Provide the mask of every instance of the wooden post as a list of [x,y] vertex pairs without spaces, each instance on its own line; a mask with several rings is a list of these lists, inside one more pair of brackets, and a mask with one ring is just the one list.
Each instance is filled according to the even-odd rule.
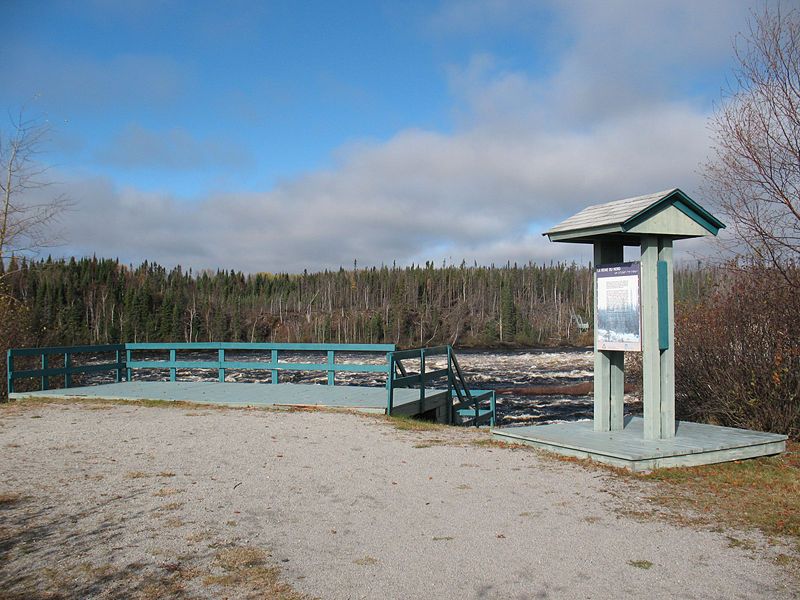
[[659,325],[660,339],[665,343],[660,345],[660,396],[661,438],[673,438],[675,434],[675,386],[674,363],[674,300],[673,277],[673,256],[672,239],[659,237],[659,262],[664,265],[663,281],[659,282],[659,292],[660,314],[666,318],[659,318]]
[[642,336],[643,401],[644,439],[654,440],[661,438],[661,386],[660,359],[658,328],[658,303],[657,282],[658,238],[653,235],[644,235],[641,239],[641,290]]
[[[623,428],[624,380],[624,353],[616,351],[598,351],[597,346],[597,314],[595,309],[594,376],[594,431],[601,431],[619,430]],[[603,264],[618,263],[624,261],[624,249],[622,243],[603,241],[594,243],[594,267]],[[597,299],[597,288],[595,279],[594,298]]]
[[334,365],[335,361],[335,356],[334,351],[330,350],[327,353],[327,384],[332,386],[335,385],[335,369]]

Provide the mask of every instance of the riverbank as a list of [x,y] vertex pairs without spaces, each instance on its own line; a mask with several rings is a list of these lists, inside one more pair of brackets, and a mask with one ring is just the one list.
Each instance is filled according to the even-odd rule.
[[693,596],[707,598],[793,598],[797,591],[782,564],[789,551],[779,543],[751,531],[733,531],[719,524],[699,528],[641,514],[662,510],[648,499],[651,484],[607,470],[552,459],[529,450],[498,447],[481,431],[413,425],[402,431],[382,419],[337,413],[215,409],[129,405],[31,403],[3,407],[0,417],[0,443],[4,449],[0,580],[6,598],[97,597],[184,598],[253,597],[267,589],[277,598],[517,597],[543,595],[555,597]]

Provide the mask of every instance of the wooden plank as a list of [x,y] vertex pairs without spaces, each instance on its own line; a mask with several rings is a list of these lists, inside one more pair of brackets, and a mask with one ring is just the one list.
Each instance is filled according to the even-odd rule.
[[431,395],[428,395],[424,398],[401,403],[396,400],[391,414],[394,416],[415,416],[438,408],[447,402],[448,396],[446,391],[442,391]]
[[660,397],[661,437],[665,439],[673,438],[675,434],[675,401],[674,332],[674,293],[673,270],[673,251],[671,239],[660,239],[659,244],[659,265],[663,264],[665,291],[659,286],[659,306],[666,306],[665,315],[659,314],[660,364]]
[[658,316],[657,273],[658,241],[655,236],[646,235],[641,237],[641,292],[642,338],[643,400],[644,428],[643,434],[645,439],[653,440],[662,438],[661,426],[660,369],[660,352],[658,346]]
[[610,431],[618,431],[624,429],[624,352],[620,351],[608,351],[609,361],[610,415],[609,414]]
[[113,352],[119,350],[124,350],[124,345],[120,344],[109,344],[107,345],[77,346],[49,347],[35,348],[17,348],[8,350],[12,356],[38,356],[44,354],[48,355],[69,353],[73,354],[82,353],[94,353]]

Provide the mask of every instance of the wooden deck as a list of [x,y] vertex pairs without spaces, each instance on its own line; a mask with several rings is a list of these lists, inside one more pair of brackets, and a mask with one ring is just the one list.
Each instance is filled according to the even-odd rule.
[[676,423],[676,434],[674,438],[659,440],[643,440],[643,418],[626,416],[624,429],[620,431],[594,432],[592,421],[585,421],[547,425],[501,428],[491,430],[494,439],[511,443],[522,443],[567,456],[590,459],[639,472],[665,467],[694,466],[778,454],[785,450],[787,436],[739,429],[680,421]]
[[[360,412],[385,414],[387,403],[387,389],[380,387],[280,383],[276,385],[264,383],[180,382],[156,382],[134,381],[61,389],[12,393],[9,398],[19,400],[29,398],[56,398],[73,399],[86,398],[108,400],[149,400],[180,401],[237,407],[323,407],[354,410]],[[393,415],[415,416],[439,406],[430,406],[430,397],[422,406],[419,399],[420,391],[413,389],[395,389]],[[428,394],[436,394],[438,390],[427,390]]]

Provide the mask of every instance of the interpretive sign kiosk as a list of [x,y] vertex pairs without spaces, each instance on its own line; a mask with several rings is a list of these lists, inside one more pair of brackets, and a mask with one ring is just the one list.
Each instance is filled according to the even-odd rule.
[[[589,243],[594,245],[595,294],[594,430],[598,431],[621,430],[623,426],[624,351],[642,351],[643,382],[644,438],[649,439],[672,438],[675,432],[674,387],[674,324],[672,268],[674,240],[717,234],[725,225],[677,188],[657,193],[588,207],[544,233],[551,241]],[[623,263],[623,246],[641,246],[641,262]]]
[[[637,471],[645,471],[662,467],[691,466],[777,454],[785,450],[787,436],[691,422],[675,420],[674,325],[673,294],[673,242],[677,240],[717,234],[725,225],[677,188],[657,193],[588,207],[545,232],[551,241],[593,244],[594,250],[594,287],[595,309],[594,420],[539,425],[503,427],[491,430],[494,439],[529,445],[568,456],[587,458]],[[624,353],[641,351],[643,374],[643,417],[624,415]],[[624,246],[640,246],[640,261],[624,262]]]

